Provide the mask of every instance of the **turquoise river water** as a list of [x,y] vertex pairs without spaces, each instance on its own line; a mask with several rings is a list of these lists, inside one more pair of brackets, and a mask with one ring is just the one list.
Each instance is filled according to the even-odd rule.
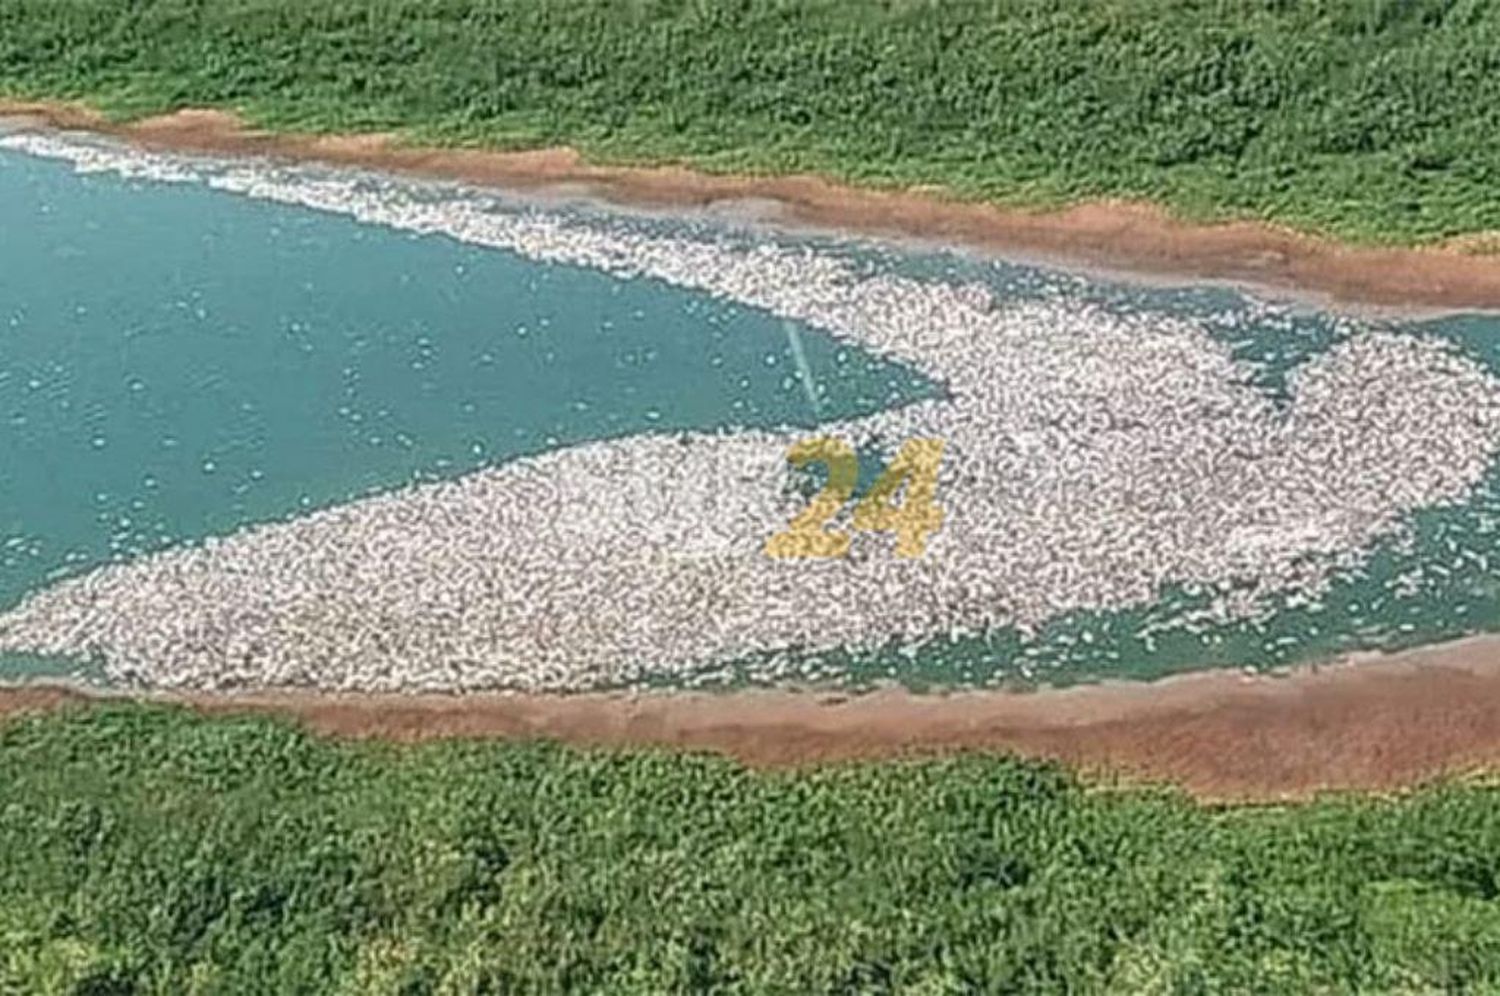
[[[795,341],[781,318],[652,280],[624,278],[193,186],[76,173],[68,163],[0,152],[0,610],[53,581],[110,562],[296,515],[420,480],[435,480],[559,446],[650,431],[815,425],[940,395],[943,389],[914,370],[802,327]],[[1031,638],[1012,631],[905,652],[865,654],[842,663],[857,676],[922,684],[986,683],[1023,661],[1061,677],[1156,674],[1202,664],[1269,666],[1354,648],[1407,644],[1500,627],[1500,469],[1464,506],[1417,512],[1407,541],[1383,546],[1315,603],[1282,605],[1273,615],[1197,633],[1165,627],[1147,640],[1136,634],[1195,606],[1199,594],[1177,589],[1139,610],[1059,618]],[[1307,309],[1267,308],[1234,291],[1211,288],[1146,289],[947,253],[847,248],[890,272],[979,280],[1004,300],[1066,291],[1124,311],[1150,309],[1195,318],[1231,341],[1238,356],[1255,363],[1261,388],[1275,396],[1286,372],[1342,335],[1335,318]],[[1469,316],[1403,326],[1416,334],[1446,337],[1500,371],[1500,318]],[[801,364],[817,374],[812,400],[797,372]],[[35,664],[12,660],[9,675]]]

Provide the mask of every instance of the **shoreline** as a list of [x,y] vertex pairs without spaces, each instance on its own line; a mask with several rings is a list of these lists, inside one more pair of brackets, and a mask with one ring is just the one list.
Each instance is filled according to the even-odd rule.
[[1253,287],[1277,295],[1385,312],[1436,314],[1475,310],[1500,310],[1500,254],[1470,254],[1451,248],[1376,248],[1346,245],[1257,222],[1195,223],[1174,219],[1158,208],[1137,203],[1091,202],[1056,211],[1033,211],[949,199],[925,190],[895,191],[852,186],[809,175],[764,177],[706,174],[678,166],[613,166],[590,164],[569,147],[512,152],[409,146],[390,134],[322,135],[268,132],[248,128],[232,113],[216,110],[190,110],[118,124],[78,103],[0,100],[0,116],[47,128],[93,132],[153,151],[266,156],[463,182],[550,197],[584,197],[621,207],[709,212],[744,222],[944,245],[1027,262],[1081,269],[1108,276],[1172,282],[1191,281]]
[[293,690],[214,694],[102,691],[54,681],[0,685],[0,717],[99,703],[139,702],[188,707],[206,715],[258,714],[286,717],[321,735],[412,742],[449,738],[554,741],[591,748],[641,748],[715,752],[761,768],[973,753],[1000,753],[1055,761],[1105,783],[1173,785],[1204,802],[1278,802],[1304,800],[1327,791],[1395,791],[1500,766],[1500,638],[1489,634],[1394,653],[1364,652],[1278,674],[1249,675],[1237,670],[1204,670],[1146,682],[1117,681],[1024,692],[976,691],[924,694],[893,690],[854,694],[820,691],[784,691],[433,695],[364,695]]
[[[643,746],[719,751],[753,765],[782,765],[976,750],[1014,752],[1132,781],[1169,782],[1205,799],[1275,800],[1304,797],[1321,790],[1387,790],[1500,763],[1500,636],[1491,635],[1390,654],[1358,654],[1269,677],[1209,669],[1147,682],[1121,681],[1027,692],[873,693],[780,692],[540,695],[359,695],[294,691],[215,695],[101,693],[47,683],[0,686],[0,715],[102,698],[183,704],[210,713],[253,711],[288,715],[325,734],[412,740],[457,736],[554,739],[593,746]],[[409,148],[383,135],[326,137],[255,133],[224,112],[192,111],[117,126],[76,105],[0,103],[0,115],[47,127],[92,132],[152,150],[288,158],[467,182],[548,197],[588,197],[616,205],[711,212],[736,220],[926,242],[1144,279],[1225,282],[1363,307],[1442,311],[1500,307],[1500,256],[1469,256],[1450,249],[1354,249],[1252,223],[1194,226],[1140,205],[1095,204],[1042,214],[943,200],[924,193],[862,190],[811,177],[714,177],[675,167],[590,166],[568,149],[513,153]]]

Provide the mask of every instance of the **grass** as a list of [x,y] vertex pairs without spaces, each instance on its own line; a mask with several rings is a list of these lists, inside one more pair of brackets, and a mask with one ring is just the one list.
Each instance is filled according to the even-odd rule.
[[1330,798],[1293,807],[1204,807],[1170,791],[1099,789],[1049,766],[985,757],[759,773],[709,757],[460,741],[416,747],[325,741],[268,718],[205,718],[161,707],[104,706],[6,722],[0,734],[0,992],[179,993],[781,992],[786,993],[1496,991],[1500,983],[1500,791],[1479,785],[1436,786],[1399,799]]
[[[763,773],[699,756],[458,742],[412,748],[324,741],[268,719],[203,719],[165,708],[110,706],[10,721],[0,727],[0,993],[961,992],[1500,992],[1500,789],[1450,783],[1395,799],[1329,798],[1293,807],[1206,807],[1167,791],[1101,789],[1049,766],[988,757]],[[1060,0],[1056,3],[791,0],[5,0],[0,3],[0,93],[84,100],[123,118],[192,106],[232,107],[264,127],[319,131],[398,129],[415,141],[512,148],[572,143],[597,160],[680,161],[714,171],[812,171],[868,185],[936,185],[963,197],[1038,206],[1106,196],[1149,199],[1193,218],[1254,217],[1367,243],[1424,243],[1500,229],[1500,6],[1476,0]]]
[[1258,217],[1359,242],[1426,243],[1500,227],[1500,7],[1483,0],[986,0],[106,0],[8,0],[0,6],[0,91],[17,96],[83,99],[124,117],[194,106],[234,107],[262,126],[323,131],[398,129],[421,141],[506,147],[574,144],[594,158],[629,162],[677,160],[705,169],[759,172],[810,171],[875,185],[934,184],[963,197],[1039,206],[1107,196],[1152,200],[1190,217]]

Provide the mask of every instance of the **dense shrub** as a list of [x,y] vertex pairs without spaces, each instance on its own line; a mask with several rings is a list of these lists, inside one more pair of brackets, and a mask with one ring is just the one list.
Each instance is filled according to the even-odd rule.
[[882,992],[1222,992],[1471,991],[1500,984],[1500,792],[1483,787],[1437,787],[1395,802],[1336,798],[1288,808],[1205,808],[1169,792],[1092,789],[1051,767],[987,757],[758,773],[709,757],[459,742],[417,747],[327,742],[266,719],[210,719],[160,708],[110,707],[7,722],[0,737],[0,992]]
[[609,159],[682,159],[713,170],[816,170],[865,183],[940,183],[966,196],[1037,204],[1104,195],[1156,199],[1190,214],[1260,216],[1364,240],[1420,241],[1500,227],[1500,6],[1481,0],[1067,0],[1046,4],[1020,0],[129,0],[6,0],[0,7],[0,93],[85,98],[125,115],[207,104],[240,108],[261,124],[308,129],[402,128],[425,140],[511,146],[570,142]]

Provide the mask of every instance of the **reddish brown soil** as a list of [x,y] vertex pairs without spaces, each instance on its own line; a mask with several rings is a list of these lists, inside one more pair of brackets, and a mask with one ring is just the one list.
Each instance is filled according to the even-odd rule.
[[[647,745],[718,751],[759,766],[979,750],[1057,759],[1101,777],[1176,784],[1205,799],[1296,799],[1324,789],[1391,789],[1500,764],[1500,639],[1484,637],[1382,657],[1366,657],[1277,677],[1208,672],[1150,683],[1121,683],[1025,693],[976,692],[929,696],[890,691],[833,700],[813,693],[753,692],[721,695],[656,693],[638,696],[365,696],[276,693],[235,696],[149,697],[213,712],[256,711],[289,714],[316,730],[335,735],[411,741],[453,736],[559,740],[597,746]],[[58,686],[0,689],[0,713],[54,708],[89,697]]]
[[[253,710],[286,713],[325,733],[413,740],[447,736],[546,738],[596,745],[656,745],[720,751],[754,764],[780,764],[960,750],[1004,751],[1057,759],[1107,777],[1175,783],[1205,798],[1268,799],[1302,797],[1321,789],[1394,789],[1428,779],[1500,764],[1500,639],[1482,638],[1395,655],[1342,663],[1277,678],[1214,672],[1150,683],[1104,685],[1027,694],[975,693],[927,696],[886,691],[835,702],[810,694],[587,696],[363,697],[304,694],[171,698],[209,712]],[[193,111],[117,126],[73,105],[0,104],[0,115],[29,116],[52,126],[93,129],[150,148],[295,157],[539,191],[581,192],[620,203],[693,208],[771,205],[777,222],[927,239],[1139,273],[1240,281],[1362,304],[1442,309],[1500,307],[1500,260],[1449,249],[1353,249],[1257,224],[1188,225],[1147,206],[1101,202],[1047,214],[944,200],[929,193],[864,191],[813,177],[711,177],[675,167],[631,168],[590,165],[567,148],[516,153],[408,148],[385,136],[321,137],[256,133],[222,112]],[[0,688],[0,713],[52,708],[89,698],[65,687]]]
[[930,240],[1083,266],[1151,275],[1240,282],[1362,305],[1423,309],[1500,308],[1500,256],[1473,252],[1494,247],[1495,233],[1478,233],[1447,248],[1417,249],[1350,248],[1255,222],[1200,225],[1175,220],[1150,205],[1113,202],[1086,203],[1062,211],[1032,212],[946,199],[932,190],[880,191],[848,186],[813,176],[756,177],[707,175],[672,166],[644,168],[594,165],[569,148],[517,152],[409,147],[389,135],[320,136],[268,133],[247,129],[232,113],[194,109],[126,124],[113,124],[75,104],[0,102],[0,115],[30,118],[52,126],[90,129],[149,148],[215,153],[258,154],[313,160],[542,192],[580,192],[618,203],[683,208],[770,209],[770,219],[779,223]]

